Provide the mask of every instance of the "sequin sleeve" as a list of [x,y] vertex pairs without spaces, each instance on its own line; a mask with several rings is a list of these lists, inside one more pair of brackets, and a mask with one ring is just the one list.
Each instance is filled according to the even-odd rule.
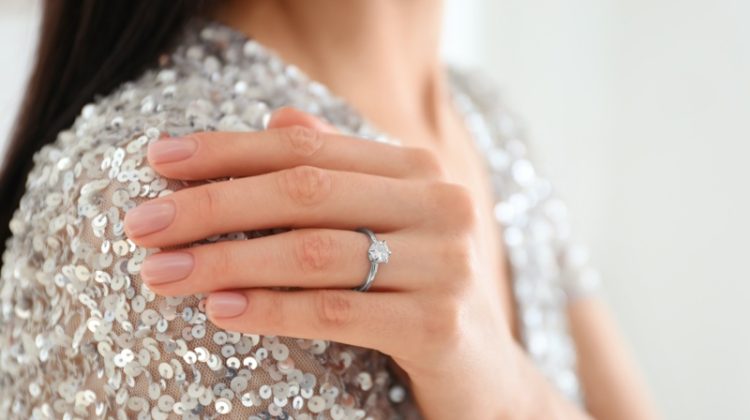
[[502,92],[493,80],[484,73],[465,69],[452,69],[453,80],[458,87],[458,103],[468,110],[469,122],[481,153],[485,155],[498,201],[494,209],[494,214],[500,226],[507,257],[512,273],[512,285],[523,345],[543,374],[569,399],[583,406],[584,398],[577,370],[576,346],[569,329],[568,306],[577,299],[599,295],[600,288],[597,274],[588,261],[585,249],[575,243],[566,207],[550,183],[537,169],[526,134],[520,121],[505,104]]
[[474,125],[480,127],[475,134],[479,139],[478,145],[486,156],[488,168],[492,174],[495,191],[500,200],[495,209],[495,216],[504,229],[504,239],[515,274],[516,291],[522,294],[516,298],[522,300],[527,283],[540,282],[563,291],[567,303],[583,297],[600,295],[601,285],[598,272],[590,262],[587,248],[579,242],[573,233],[567,207],[549,180],[540,173],[535,162],[532,142],[527,134],[521,119],[507,106],[502,90],[492,78],[483,71],[451,68],[453,80],[460,86],[479,123]]
[[[160,177],[148,164],[145,155],[147,145],[162,135],[180,135],[190,131],[216,129],[242,131],[258,129],[270,106],[253,95],[240,99],[234,96],[241,85],[213,83],[212,76],[226,72],[198,70],[218,65],[218,59],[207,52],[204,44],[187,45],[174,56],[175,62],[154,71],[83,108],[74,125],[36,153],[23,198],[11,222],[12,237],[7,241],[0,284],[0,411],[14,418],[213,418],[226,414],[255,420],[272,418],[395,419],[407,412],[408,393],[392,374],[388,357],[376,351],[327,341],[238,333],[220,329],[206,320],[203,295],[167,298],[155,295],[142,281],[139,272],[144,258],[157,250],[138,247],[123,234],[124,213],[145,201],[191,185]],[[223,234],[203,241],[246,240],[276,232],[267,230]]]
[[[351,419],[392,420],[421,418],[404,377],[385,354],[329,341],[246,334],[221,330],[207,320],[202,295],[168,298],[155,295],[140,279],[140,267],[146,256],[158,250],[138,247],[123,235],[123,215],[142,202],[195,184],[161,178],[148,164],[145,155],[147,145],[163,135],[178,136],[199,130],[244,131],[261,130],[271,109],[289,105],[324,118],[344,133],[379,141],[389,141],[346,103],[256,42],[216,23],[190,25],[174,51],[163,56],[159,65],[84,107],[72,126],[36,153],[20,205],[13,216],[0,276],[0,412],[13,419],[82,418],[216,418],[224,415],[251,419]],[[505,228],[503,236],[513,270],[514,293],[523,324],[523,342],[536,363],[570,399],[579,399],[572,346],[564,326],[565,300],[561,282],[570,297],[578,294],[581,276],[580,253],[571,248],[564,211],[545,180],[538,176],[526,154],[526,143],[509,128],[513,126],[502,109],[493,107],[493,92],[481,83],[473,97],[479,111],[470,115],[488,122],[476,138],[486,149],[500,201],[494,212]],[[204,241],[245,240],[277,233],[278,229],[222,234]],[[457,86],[469,78],[456,78]]]

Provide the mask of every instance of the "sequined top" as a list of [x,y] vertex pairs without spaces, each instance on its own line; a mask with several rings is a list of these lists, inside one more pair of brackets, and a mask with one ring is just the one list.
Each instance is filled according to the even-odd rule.
[[[247,334],[221,330],[206,320],[204,296],[164,297],[155,295],[140,279],[139,270],[145,257],[156,250],[139,247],[127,239],[123,230],[123,215],[138,204],[199,182],[168,180],[155,173],[145,158],[147,145],[163,134],[177,136],[200,130],[250,131],[262,129],[272,109],[288,105],[316,114],[346,133],[368,140],[401,144],[374,128],[347,103],[254,40],[216,22],[189,25],[177,47],[154,68],[83,108],[73,125],[34,155],[34,166],[26,182],[26,191],[10,224],[12,234],[4,254],[0,285],[0,411],[12,418],[217,418],[230,413],[233,418],[266,419],[395,419],[420,418],[414,400],[387,356],[376,351],[329,341]],[[525,348],[541,370],[564,395],[580,404],[582,398],[565,310],[571,298],[596,290],[596,277],[579,248],[572,244],[564,205],[554,196],[548,181],[537,175],[527,153],[527,143],[488,81],[469,72],[449,70],[453,96],[486,160],[497,198],[494,210],[513,273],[513,286]],[[221,235],[198,242],[247,239],[275,233],[279,228]]]

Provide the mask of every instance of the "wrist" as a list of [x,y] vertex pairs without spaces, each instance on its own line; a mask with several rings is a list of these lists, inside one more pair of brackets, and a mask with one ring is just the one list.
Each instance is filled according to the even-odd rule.
[[503,402],[498,414],[497,419],[519,420],[535,418],[538,410],[535,406],[535,401],[539,400],[535,395],[538,391],[530,379],[529,368],[528,364],[529,360],[523,348],[518,343],[513,342],[508,353],[510,362],[508,365],[508,373],[506,377],[508,381],[504,395]]
[[498,412],[497,419],[520,420],[543,419],[590,419],[588,415],[561,394],[534,364],[520,344],[514,342],[510,354],[510,358],[513,362],[508,376],[509,380],[503,403]]

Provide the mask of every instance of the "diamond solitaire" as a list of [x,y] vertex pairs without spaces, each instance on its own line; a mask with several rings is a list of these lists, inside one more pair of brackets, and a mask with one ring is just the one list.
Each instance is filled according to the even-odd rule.
[[376,263],[387,263],[392,252],[389,248],[385,240],[378,240],[371,243],[368,251],[368,255],[369,261]]
[[370,244],[367,253],[370,264],[370,269],[367,277],[363,283],[359,286],[353,289],[364,292],[368,290],[374,280],[374,278],[380,263],[387,263],[391,254],[391,252],[385,240],[378,240],[373,232],[369,229],[361,227],[356,229],[356,230],[365,234],[370,238]]

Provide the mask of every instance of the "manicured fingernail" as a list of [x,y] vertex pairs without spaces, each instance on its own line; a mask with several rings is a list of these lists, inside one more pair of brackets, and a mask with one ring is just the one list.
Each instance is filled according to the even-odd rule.
[[150,163],[165,163],[174,162],[186,159],[194,154],[197,148],[197,142],[193,139],[188,137],[186,138],[171,138],[161,139],[149,145],[147,155]]
[[209,317],[214,318],[228,318],[237,316],[244,312],[247,307],[247,298],[243,294],[232,292],[217,292],[209,295],[206,302],[206,311]]
[[127,236],[132,237],[136,237],[146,235],[163,229],[173,222],[175,214],[175,206],[171,200],[161,200],[153,202],[147,202],[136,207],[127,212],[124,221],[124,225]]
[[147,284],[156,285],[168,283],[180,280],[185,278],[193,271],[194,261],[192,254],[185,252],[164,252],[151,255],[146,258],[142,265],[140,273],[143,279]]

